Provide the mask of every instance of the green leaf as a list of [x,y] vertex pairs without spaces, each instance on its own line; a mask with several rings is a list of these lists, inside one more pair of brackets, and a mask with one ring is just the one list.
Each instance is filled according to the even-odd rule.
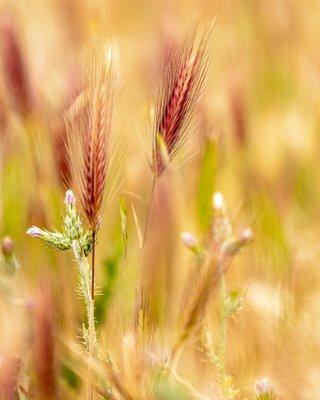
[[70,388],[77,391],[80,387],[81,385],[81,381],[79,377],[76,374],[67,364],[63,363],[62,364],[60,368],[60,372],[63,378],[66,382]]
[[217,157],[216,144],[212,141],[208,141],[205,146],[202,156],[200,171],[200,175],[198,187],[198,202],[197,206],[198,214],[198,218],[202,229],[207,230],[211,224],[212,214],[212,205],[211,198],[214,191],[216,177],[217,163]]

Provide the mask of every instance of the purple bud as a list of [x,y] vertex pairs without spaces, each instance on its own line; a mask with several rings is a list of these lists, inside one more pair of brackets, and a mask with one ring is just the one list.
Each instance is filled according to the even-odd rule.
[[8,256],[12,255],[14,246],[12,238],[8,236],[5,236],[2,241],[2,246],[1,244],[2,249],[2,253],[6,256]]
[[268,378],[264,378],[255,382],[255,387],[258,394],[261,395],[269,393],[271,391],[271,387],[270,382]]
[[75,198],[74,194],[72,190],[67,190],[65,196],[65,202],[67,206],[73,206],[75,203]]
[[43,235],[43,231],[39,228],[35,226],[32,226],[32,227],[28,229],[26,233],[31,236],[37,238],[42,236]]
[[194,248],[197,246],[197,242],[195,237],[193,233],[186,231],[181,233],[181,237],[182,241],[186,247],[190,248]]

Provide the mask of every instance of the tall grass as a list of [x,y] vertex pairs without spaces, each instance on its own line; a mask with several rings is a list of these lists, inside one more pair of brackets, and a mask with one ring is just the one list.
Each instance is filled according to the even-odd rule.
[[[314,2],[307,7],[296,0],[260,2],[174,2],[166,5],[128,2],[80,2],[76,0],[49,2],[34,1],[0,6],[0,183],[1,187],[0,220],[1,240],[0,271],[0,399],[223,400],[317,399],[319,395],[318,314],[319,271],[317,266],[319,222],[318,122],[319,84],[316,69],[319,6]],[[196,5],[206,17],[190,17]],[[144,105],[147,98],[153,99],[151,108]],[[117,155],[123,151],[126,163]]]

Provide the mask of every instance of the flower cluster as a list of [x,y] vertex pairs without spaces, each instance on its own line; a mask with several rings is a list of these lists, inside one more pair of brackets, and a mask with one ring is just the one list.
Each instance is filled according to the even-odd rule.
[[33,237],[39,238],[48,245],[58,250],[62,250],[62,251],[71,249],[74,241],[78,242],[85,256],[86,256],[92,251],[92,235],[91,231],[85,228],[75,205],[75,196],[71,190],[66,190],[65,200],[66,214],[63,220],[62,232],[45,230],[35,226],[33,226],[27,230],[27,234]]
[[255,382],[255,388],[257,395],[256,399],[259,400],[276,400],[276,396],[274,392],[271,384],[268,378],[263,378]]
[[[227,212],[226,204],[223,195],[219,192],[213,193],[212,201],[212,205],[214,216],[210,236],[216,246],[220,248],[223,253],[228,256],[233,256],[239,252],[244,246],[251,242],[253,238],[253,234],[250,228],[245,228],[235,235],[233,231],[233,228]],[[181,233],[181,239],[184,245],[197,255],[202,255],[206,252],[196,236],[191,232],[185,231]]]

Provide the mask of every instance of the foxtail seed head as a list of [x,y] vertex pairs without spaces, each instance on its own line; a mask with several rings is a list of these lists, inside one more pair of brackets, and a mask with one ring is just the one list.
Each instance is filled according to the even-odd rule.
[[83,74],[83,91],[75,101],[67,115],[68,144],[69,158],[76,194],[88,223],[94,232],[99,228],[106,180],[106,176],[110,161],[110,139],[112,127],[112,118],[116,79],[116,45],[99,46],[94,40],[92,48],[85,52],[84,64],[86,68]]
[[[155,115],[153,124],[152,141],[152,159],[151,168],[154,175],[159,177],[165,173],[169,164],[167,158],[170,162],[174,161],[185,142],[194,121],[194,116],[196,105],[201,93],[206,76],[210,57],[209,45],[211,37],[212,27],[211,23],[207,30],[200,33],[196,27],[192,27],[186,34],[179,46],[172,47],[166,55],[162,73],[162,78],[159,87]],[[165,145],[166,151],[162,150]],[[161,141],[157,136],[161,136]],[[168,157],[163,157],[165,153]]]

